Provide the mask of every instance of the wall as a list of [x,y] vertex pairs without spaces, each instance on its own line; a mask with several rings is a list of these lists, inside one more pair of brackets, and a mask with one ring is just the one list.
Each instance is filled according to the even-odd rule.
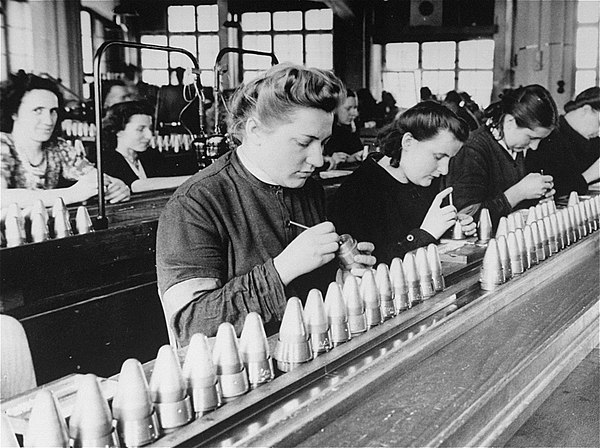
[[[514,78],[515,86],[537,83],[547,87],[552,95],[561,112],[565,103],[570,100],[574,93],[575,71],[575,51],[574,53],[577,2],[572,0],[515,0],[516,7],[513,62]],[[565,82],[565,92],[561,94],[557,92],[557,83],[560,79]]]

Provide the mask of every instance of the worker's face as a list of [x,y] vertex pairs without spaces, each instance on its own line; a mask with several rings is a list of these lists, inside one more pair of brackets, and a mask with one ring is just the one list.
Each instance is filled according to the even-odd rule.
[[123,130],[117,133],[118,145],[119,147],[131,149],[137,152],[142,152],[146,150],[152,137],[152,117],[148,115],[138,114],[130,117],[129,121]]
[[584,105],[582,109],[581,129],[580,132],[585,138],[589,139],[598,137],[600,132],[600,111],[593,108],[588,105]]
[[301,188],[312,174],[316,168],[323,165],[323,157],[322,153],[324,142],[330,135],[333,122],[333,114],[314,108],[299,107],[286,118],[288,119],[267,127],[254,118],[249,119],[246,128],[246,138],[251,146],[257,149],[251,152],[252,162],[268,176],[270,180],[280,186],[291,188]]
[[417,141],[410,133],[406,133],[403,137],[402,142],[402,152],[400,162],[400,167],[409,181],[414,184],[425,187],[430,186],[434,178],[447,174],[450,158],[455,156],[461,148],[462,144],[452,133],[446,130],[442,130],[435,136],[428,140]]
[[536,150],[541,140],[549,135],[552,130],[551,128],[537,127],[533,129],[518,126],[513,116],[508,113],[504,118],[503,127],[504,141],[509,149],[513,151],[520,152],[529,148]]
[[342,104],[337,108],[336,113],[339,124],[350,125],[352,121],[356,119],[358,116],[357,98],[349,96],[346,99],[343,104]]
[[58,119],[58,99],[55,94],[47,90],[35,89],[25,93],[18,108],[17,113],[13,114],[13,129],[18,129],[21,134],[25,135],[37,142],[44,142],[50,139]]

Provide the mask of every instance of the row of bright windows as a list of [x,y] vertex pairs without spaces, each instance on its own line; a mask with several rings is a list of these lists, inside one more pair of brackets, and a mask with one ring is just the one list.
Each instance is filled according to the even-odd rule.
[[490,39],[483,39],[456,42],[451,41],[416,43],[394,43],[385,45],[385,62],[383,72],[383,89],[391,93],[395,98],[399,107],[410,107],[419,101],[421,87],[428,87],[439,99],[443,99],[447,91],[456,90],[467,91],[480,106],[485,107],[489,104],[493,83],[494,40]]
[[[240,16],[242,33],[242,48],[255,50],[275,54],[280,61],[288,61],[304,65],[328,69],[333,69],[332,50],[333,15],[331,9],[316,9],[318,10],[245,13]],[[169,6],[168,11],[168,35],[146,35],[141,37],[141,43],[173,46],[183,48],[198,56],[202,84],[206,86],[214,85],[214,66],[216,57],[219,51],[218,24],[218,10],[216,5],[189,6]],[[176,53],[167,54],[163,52],[148,50],[141,50],[141,64],[144,68],[142,77],[145,82],[160,85],[176,82],[173,70],[178,67],[190,67],[191,63],[186,56]],[[243,55],[243,64],[244,70],[243,77],[245,82],[270,66],[271,62],[270,58],[256,55]]]
[[[333,15],[331,9],[318,9],[320,10],[296,11],[265,12],[247,13],[242,14],[241,26],[243,32],[297,31],[304,30],[331,30],[333,26]],[[199,32],[215,32],[219,31],[218,10],[217,5],[200,5],[196,7],[189,5],[185,6],[169,6],[168,11],[168,31],[174,33]]]

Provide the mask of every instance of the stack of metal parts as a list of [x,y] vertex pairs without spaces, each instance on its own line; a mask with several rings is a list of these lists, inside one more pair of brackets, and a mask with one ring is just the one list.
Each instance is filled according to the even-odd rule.
[[[506,217],[501,217],[496,231],[495,238],[491,238],[491,234],[480,235],[479,241],[487,240],[487,246],[480,272],[480,285],[483,290],[492,291],[515,276],[519,275],[584,237],[597,230],[600,224],[600,195],[581,201],[576,192],[571,192],[567,207],[557,210],[554,201],[550,200],[541,203],[527,211],[525,223],[524,224],[522,211],[517,211]],[[481,220],[489,220],[489,213],[482,213],[479,228],[492,229],[489,222],[481,224]]]
[[150,148],[156,149],[160,152],[168,152],[177,153],[185,151],[189,151],[193,149],[192,143],[198,136],[190,134],[175,134],[161,135],[155,134],[150,141]]
[[[97,378],[91,374],[81,377],[75,407],[67,425],[51,391],[44,389],[37,393],[25,437],[25,446],[90,447],[142,446],[154,442],[164,435],[274,379],[276,372],[261,317],[253,312],[247,315],[239,340],[231,323],[220,324],[212,349],[207,337],[199,333],[192,336],[182,367],[174,349],[170,345],[161,346],[148,382],[141,364],[136,358],[123,362],[112,407],[103,396]],[[374,270],[367,270],[361,279],[347,272],[337,278],[344,278],[343,283],[331,282],[324,299],[321,292],[315,289],[310,291],[304,308],[299,298],[293,297],[288,300],[274,352],[275,365],[279,372],[288,372],[326,352],[357,337],[445,288],[436,245],[406,255],[405,260],[413,260],[415,265],[408,273],[399,257],[393,260],[391,268],[382,263]],[[409,294],[409,280],[418,290]]]
[[[51,239],[64,238],[75,234],[68,211],[62,199],[58,198],[53,205],[51,215],[48,212],[42,201],[39,200],[24,214],[17,202],[9,205],[4,219],[2,233],[2,246],[12,247],[30,243],[36,243]],[[85,206],[78,206],[75,221],[75,229],[77,234],[93,233],[94,229],[89,214]]]

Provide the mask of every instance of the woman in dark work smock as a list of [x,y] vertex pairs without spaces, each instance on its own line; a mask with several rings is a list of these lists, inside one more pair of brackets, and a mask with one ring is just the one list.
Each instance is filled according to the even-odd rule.
[[[394,257],[402,257],[408,251],[437,242],[444,232],[454,224],[457,218],[456,209],[450,205],[443,206],[442,201],[450,194],[451,189],[439,191],[440,177],[447,173],[449,161],[458,151],[468,135],[468,126],[445,106],[431,101],[421,103],[406,111],[383,130],[379,137],[382,153],[370,155],[352,175],[341,186],[334,197],[331,218],[340,232],[349,233],[360,240],[367,239],[375,244],[374,254],[380,262],[390,263]],[[476,228],[471,216],[460,216],[461,223],[466,234],[473,234]]]
[[451,162],[446,184],[454,188],[454,203],[459,211],[478,217],[481,208],[488,208],[494,226],[498,223],[500,217],[508,215],[514,209],[527,207],[531,204],[530,200],[537,200],[554,195],[552,176],[535,173],[527,174],[524,158],[524,152],[537,149],[540,140],[548,136],[556,125],[558,118],[556,106],[548,91],[539,85],[529,85],[504,94],[500,100],[486,108],[487,123],[471,134],[455,158]]
[[[240,88],[232,98],[230,131],[241,140],[241,145],[195,175],[175,192],[160,217],[157,238],[157,270],[159,291],[170,327],[180,344],[185,345],[195,332],[213,336],[221,322],[231,322],[240,332],[247,313],[255,311],[262,316],[268,334],[277,331],[289,297],[296,296],[304,301],[310,288],[319,288],[323,293],[328,283],[334,280],[339,236],[333,224],[325,220],[324,190],[311,176],[316,168],[323,164],[322,145],[332,132],[333,112],[345,92],[342,83],[330,72],[281,63]],[[376,260],[367,253],[355,256],[355,261],[372,267]],[[369,243],[360,243],[359,249],[369,251],[374,247]],[[291,220],[309,227],[306,231],[291,224]]]
[[600,179],[600,143],[598,137],[600,125],[600,87],[592,87],[580,93],[575,99],[565,104],[565,115],[561,116],[557,127],[548,137],[540,142],[538,151],[529,151],[526,158],[527,169],[531,172],[542,172],[553,176],[555,189],[558,196],[566,195],[573,191],[583,194],[587,193],[588,185]]

